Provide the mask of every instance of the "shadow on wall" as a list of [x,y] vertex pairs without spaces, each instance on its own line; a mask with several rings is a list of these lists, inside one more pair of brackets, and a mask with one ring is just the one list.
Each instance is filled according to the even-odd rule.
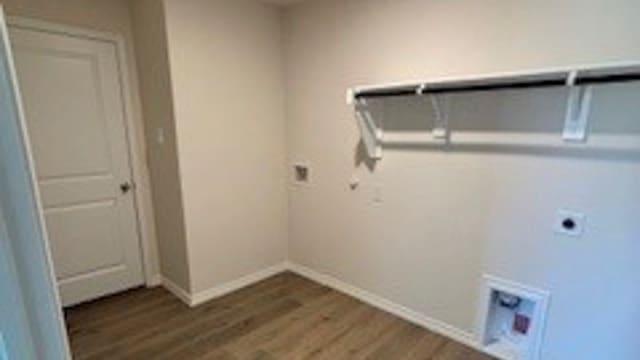
[[[441,111],[450,131],[444,140],[435,138],[433,132],[436,121],[435,109],[429,96],[416,96],[369,99],[368,109],[372,118],[383,131],[382,148],[388,150],[455,152],[551,157],[613,161],[640,161],[640,121],[636,118],[640,111],[640,103],[636,100],[640,94],[640,83],[627,83],[595,87],[589,120],[588,140],[583,143],[566,143],[562,139],[568,92],[567,88],[549,88],[449,94],[441,94],[437,96]],[[355,149],[355,162],[357,166],[363,164],[373,173],[377,162],[367,156],[364,146],[361,141]]]

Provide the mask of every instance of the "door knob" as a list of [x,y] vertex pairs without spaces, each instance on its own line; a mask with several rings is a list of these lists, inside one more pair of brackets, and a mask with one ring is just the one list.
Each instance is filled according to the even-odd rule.
[[120,188],[122,193],[125,194],[129,192],[132,188],[132,186],[129,182],[125,182],[121,184],[120,183]]

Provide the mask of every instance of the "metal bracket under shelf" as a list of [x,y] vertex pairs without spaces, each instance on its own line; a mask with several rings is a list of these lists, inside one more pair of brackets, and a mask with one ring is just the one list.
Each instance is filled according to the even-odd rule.
[[572,142],[581,143],[586,141],[589,122],[589,118],[593,93],[593,85],[581,86],[577,86],[575,82],[579,74],[575,71],[569,74],[567,81],[567,85],[569,89],[564,127],[562,137],[565,142]]
[[372,159],[382,159],[382,147],[383,131],[381,127],[377,125],[372,113],[371,104],[365,99],[356,99],[355,102],[355,110],[358,127],[361,135],[361,139],[368,157]]
[[[431,102],[433,111],[434,119],[434,126],[432,130],[432,134],[435,139],[447,140],[449,135],[448,122],[448,108],[444,110],[441,101],[437,94],[428,94],[429,98]],[[416,90],[416,95],[423,95],[423,94],[427,88],[427,84],[421,84]]]
[[448,140],[449,136],[449,128],[448,115],[449,117],[448,109],[443,109],[441,101],[437,96],[438,95],[430,95],[430,100],[432,104],[434,113],[434,126],[432,132],[434,139]]

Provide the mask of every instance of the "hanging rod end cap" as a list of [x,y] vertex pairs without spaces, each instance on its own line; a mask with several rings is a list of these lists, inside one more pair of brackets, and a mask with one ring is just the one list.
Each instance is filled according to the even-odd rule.
[[346,102],[348,105],[352,105],[355,103],[356,91],[354,88],[348,88],[346,94]]

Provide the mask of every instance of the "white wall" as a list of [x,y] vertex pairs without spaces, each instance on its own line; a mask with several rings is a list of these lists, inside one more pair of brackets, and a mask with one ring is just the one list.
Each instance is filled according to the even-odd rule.
[[[640,284],[634,274],[640,229],[636,214],[640,211],[640,158],[639,85],[624,85],[596,90],[592,119],[593,133],[587,148],[563,148],[559,140],[566,96],[565,90],[542,90],[480,95],[461,95],[451,99],[454,144],[445,148],[430,141],[431,109],[426,100],[387,100],[381,113],[386,129],[402,143],[385,148],[384,159],[374,167],[363,159],[352,109],[344,103],[348,86],[434,76],[480,73],[620,60],[640,60],[640,28],[634,16],[640,12],[638,1],[539,1],[311,0],[287,9],[285,21],[289,161],[308,160],[312,166],[312,185],[290,188],[290,257],[294,261],[329,274],[467,332],[473,332],[481,276],[485,272],[551,291],[552,297],[543,349],[543,360],[639,359],[640,347],[633,330],[639,316]],[[567,207],[587,214],[586,234],[579,240],[553,234],[555,210]],[[363,180],[359,188],[351,192],[347,183],[354,173]],[[622,144],[622,133],[633,134],[627,145]],[[524,132],[520,145],[507,145]],[[489,144],[478,144],[478,134]],[[376,191],[383,202],[374,202]]]
[[139,74],[142,104],[144,114],[149,166],[152,182],[154,211],[162,277],[190,292],[190,280],[179,169],[175,131],[175,121],[167,45],[166,27],[163,2],[155,0],[137,0],[131,2],[131,8]]
[[166,0],[165,4],[171,77],[174,100],[176,134],[192,292],[197,293],[279,263],[287,258],[287,209],[283,66],[282,61],[281,16],[278,9],[250,0]]

